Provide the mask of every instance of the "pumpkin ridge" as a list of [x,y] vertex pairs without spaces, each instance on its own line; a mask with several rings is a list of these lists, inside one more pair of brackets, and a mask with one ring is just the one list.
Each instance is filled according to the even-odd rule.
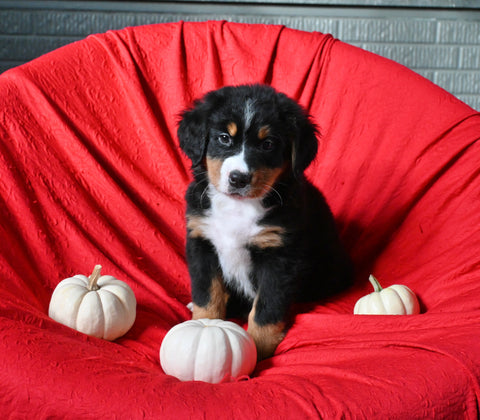
[[395,296],[402,302],[403,306],[405,303],[402,297],[398,292],[396,289],[392,288],[390,289],[394,292]]
[[[228,327],[226,329],[222,328],[220,328],[224,338],[224,340],[227,345],[226,351],[227,355],[224,362],[226,364],[228,360],[229,359],[230,359],[229,368],[229,373],[232,377],[233,373],[232,369],[233,371],[234,364],[233,362],[234,354],[231,341],[231,337],[229,333],[226,331]],[[230,332],[233,330],[229,330]]]
[[127,306],[125,301],[122,299],[115,293],[105,288],[103,288],[102,291],[103,294],[108,294],[109,296],[113,296],[116,300],[120,302],[124,310],[127,310]]
[[[405,308],[405,303],[402,297],[398,292],[398,291],[391,287],[388,289],[390,294],[391,292],[394,297],[400,302],[401,302],[403,308],[403,312],[406,313]],[[384,304],[384,305],[387,311],[387,313],[392,313],[393,309],[390,303],[390,300],[387,299],[386,301],[389,302],[388,307],[386,306],[384,301]],[[402,315],[401,313],[397,315]]]
[[[120,335],[124,335],[130,328],[134,321],[130,324],[130,313],[127,301],[122,299],[122,297],[107,289],[103,288],[98,294],[102,304],[102,308],[104,316],[104,331],[103,335],[104,339],[110,340],[112,330],[114,331],[118,331]],[[118,312],[115,317],[111,317],[112,310],[107,308],[118,306]],[[128,320],[128,328],[124,325]]]
[[[77,315],[75,321],[75,329],[81,332],[83,332],[87,334],[91,334],[89,332],[85,332],[81,327],[79,324],[79,320],[81,319],[80,314],[81,311],[85,310],[89,310],[89,308],[83,308],[81,307],[86,305],[84,305],[86,297],[91,294],[95,295],[97,299],[101,302],[101,300],[99,296],[97,291],[87,291],[80,300],[80,304],[78,306]],[[102,329],[104,332],[105,326],[105,316],[102,305],[97,305],[102,307],[102,312],[102,323],[103,327]]]
[[196,378],[198,373],[197,368],[197,364],[196,362],[199,356],[199,352],[200,346],[198,345],[201,340],[201,338],[204,333],[207,326],[204,326],[198,334],[196,334],[194,344],[195,345],[191,346],[195,348],[195,357],[193,358],[194,362],[194,373],[193,378],[195,379]]
[[[232,347],[232,352],[231,373],[232,377],[237,377],[247,372],[249,372],[245,374],[250,374],[249,370],[253,370],[254,369],[245,369],[245,363],[243,359],[238,357],[238,353],[234,349],[240,348],[242,354],[249,345],[249,340],[251,338],[245,330],[246,334],[247,335],[243,335],[238,331],[233,328],[229,329],[231,333],[229,342]],[[232,340],[234,340],[233,346],[232,344]],[[252,344],[254,345],[252,340]],[[255,361],[256,363],[256,356]],[[256,347],[255,350],[256,353]]]
[[[87,277],[83,275],[75,275],[72,277],[70,277],[63,280],[59,283],[59,285],[64,284],[73,284],[83,287],[81,288],[85,288],[88,283],[88,277]],[[64,281],[67,280],[66,282]]]
[[98,284],[101,288],[114,286],[115,287],[120,287],[124,289],[130,289],[130,286],[126,283],[120,280],[119,280],[112,276],[106,275],[99,277]]
[[371,309],[371,313],[385,313],[386,311],[385,305],[383,299],[383,295],[381,295],[381,292],[373,292],[371,295],[371,306],[372,304],[374,308],[373,312]]
[[411,289],[406,286],[402,286],[394,285],[392,287],[398,295],[400,300],[402,303],[406,314],[419,314],[420,310],[417,297],[412,291]]
[[[52,295],[52,300],[61,299],[63,309],[59,310],[57,306],[49,305],[49,316],[62,324],[74,329],[76,329],[76,321],[79,307],[83,299],[83,293],[85,289],[84,280],[76,278],[83,284],[81,284],[76,281],[72,283],[69,281],[74,278],[67,278],[61,282],[54,291]],[[65,299],[65,295],[69,296],[70,290],[78,291],[79,297],[72,300],[70,305],[66,305],[67,299]]]
[[[115,296],[117,300],[121,302],[124,310],[128,312],[128,296],[124,295],[123,293],[128,294],[133,292],[129,285],[123,282],[116,281],[115,283],[105,283],[100,286],[103,293],[107,292],[111,295]],[[111,287],[120,289],[122,291],[122,294],[117,293],[109,289],[113,288]]]
[[100,295],[97,293],[99,299],[101,304],[100,304],[103,320],[102,338],[104,338],[106,333],[106,322],[105,309]]

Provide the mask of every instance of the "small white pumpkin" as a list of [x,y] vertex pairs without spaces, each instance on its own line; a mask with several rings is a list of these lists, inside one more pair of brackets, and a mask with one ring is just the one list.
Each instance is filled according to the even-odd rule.
[[190,320],[177,325],[168,331],[161,345],[160,352],[160,362],[165,373],[174,376],[182,381],[196,380],[212,383],[217,383],[250,374],[255,368],[257,357],[256,348],[253,340],[245,330],[233,322],[216,319],[199,319],[197,320]]
[[411,289],[404,285],[393,285],[383,289],[377,279],[371,274],[369,280],[375,291],[359,299],[356,303],[354,309],[354,314],[373,315],[405,315],[420,314],[420,309],[418,299]]
[[125,334],[132,326],[136,317],[136,300],[133,291],[126,283],[108,275],[100,276],[102,266],[96,265],[93,272],[88,278],[82,274],[62,280],[57,286],[53,292],[49,307],[49,316],[58,322],[89,335],[107,340],[113,340]]

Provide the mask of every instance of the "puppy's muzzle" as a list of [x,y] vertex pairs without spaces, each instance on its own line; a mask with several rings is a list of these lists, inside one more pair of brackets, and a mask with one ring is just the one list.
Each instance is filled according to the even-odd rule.
[[230,173],[228,179],[230,190],[233,192],[237,192],[238,190],[242,190],[249,186],[252,180],[252,175],[248,173],[239,171],[240,170],[235,170]]

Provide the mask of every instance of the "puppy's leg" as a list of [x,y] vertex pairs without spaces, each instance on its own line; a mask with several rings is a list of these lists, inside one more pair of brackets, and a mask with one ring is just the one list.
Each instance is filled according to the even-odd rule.
[[225,319],[228,295],[224,286],[223,279],[219,271],[219,265],[218,258],[210,242],[202,238],[195,238],[187,237],[187,258],[191,281],[193,308],[193,319],[209,318],[212,319]]
[[209,290],[209,300],[206,305],[202,306],[197,305],[194,300],[193,307],[193,311],[192,319],[200,319],[204,318],[215,319],[225,319],[226,315],[226,306],[228,299],[228,295],[225,289],[222,278],[219,275],[211,279],[211,284]]
[[284,339],[286,324],[283,319],[285,314],[282,308],[268,308],[264,297],[260,291],[255,300],[251,311],[248,318],[248,333],[252,336],[257,348],[257,359],[261,360],[272,356],[279,343]]

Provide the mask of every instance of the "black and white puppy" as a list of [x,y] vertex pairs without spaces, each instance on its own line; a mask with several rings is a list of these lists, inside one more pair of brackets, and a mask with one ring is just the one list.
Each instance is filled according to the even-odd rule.
[[317,154],[317,131],[303,108],[293,100],[269,87],[261,85],[245,85],[234,87],[226,87],[209,93],[182,114],[178,132],[181,148],[191,160],[194,179],[186,194],[187,241],[186,252],[191,280],[194,319],[248,315],[248,331],[256,343],[259,359],[271,356],[285,335],[290,305],[296,301],[317,300],[344,289],[352,280],[352,267],[348,256],[341,245],[331,212],[323,196],[304,176],[304,172]]

